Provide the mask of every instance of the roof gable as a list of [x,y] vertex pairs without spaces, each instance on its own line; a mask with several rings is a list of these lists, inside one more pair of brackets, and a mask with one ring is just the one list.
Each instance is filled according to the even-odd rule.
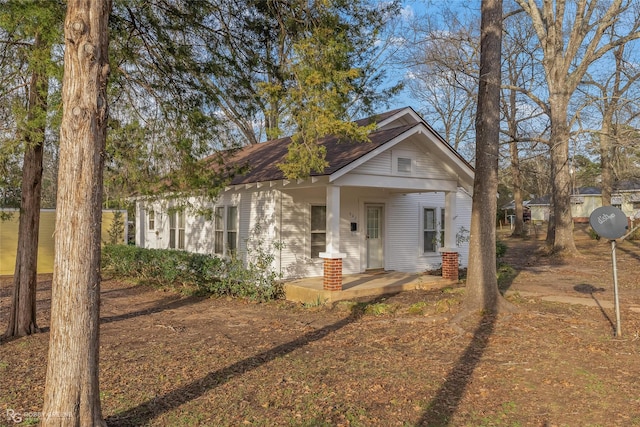
[[[436,147],[440,158],[456,164],[451,170],[462,175],[465,184],[469,185],[469,179],[473,180],[473,168],[447,143],[410,108],[401,108],[357,121],[362,127],[376,121],[379,129],[369,134],[369,142],[358,142],[346,141],[335,136],[324,137],[318,143],[326,148],[326,159],[329,165],[323,172],[312,172],[310,176],[330,176],[334,178],[341,176],[381,152],[391,147],[408,135],[419,133],[427,136],[428,141]],[[234,176],[230,184],[235,185],[255,183],[286,179],[278,166],[285,158],[292,138],[286,137],[242,148],[226,159],[225,164],[245,165],[249,168],[246,173]]]

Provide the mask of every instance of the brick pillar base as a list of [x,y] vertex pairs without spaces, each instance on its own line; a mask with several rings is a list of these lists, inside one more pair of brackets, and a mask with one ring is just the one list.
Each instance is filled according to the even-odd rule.
[[324,258],[324,270],[323,289],[330,291],[342,291],[342,258]]
[[458,252],[442,252],[442,278],[458,281],[459,278],[458,273],[459,269],[458,258]]

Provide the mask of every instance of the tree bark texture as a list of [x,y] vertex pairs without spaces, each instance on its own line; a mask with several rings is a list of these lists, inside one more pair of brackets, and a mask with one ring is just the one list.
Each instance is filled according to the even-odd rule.
[[100,241],[103,163],[107,117],[106,86],[109,72],[108,59],[108,20],[112,3],[107,0],[69,0],[64,30],[65,36],[64,72],[62,93],[63,115],[60,133],[60,145],[54,269],[52,285],[51,328],[43,411],[40,426],[105,426],[101,411],[98,375],[99,343],[100,265]]
[[[14,288],[12,302],[9,315],[9,321],[5,336],[10,337],[30,335],[39,331],[36,320],[37,261],[43,166],[43,146],[45,135],[45,117],[47,108],[48,76],[37,67],[32,73],[29,89],[28,108],[26,122],[21,131],[24,139],[24,154],[21,189],[21,196],[18,239],[14,277]],[[39,35],[36,33],[33,49],[46,49]]]
[[511,172],[513,191],[515,213],[514,224],[514,228],[512,234],[514,236],[524,236],[524,212],[522,190],[522,179],[519,162],[519,154],[517,141],[513,140],[510,144]]
[[465,312],[478,310],[495,311],[499,310],[502,298],[497,285],[496,268],[496,228],[495,224],[497,211],[496,198],[498,187],[498,164],[500,117],[502,10],[502,0],[482,0],[480,73],[476,125],[476,165],[472,206],[467,287],[467,293],[465,301]]
[[577,254],[573,233],[573,223],[571,211],[571,177],[569,163],[569,128],[567,122],[567,109],[568,98],[563,94],[551,94],[550,99],[551,125],[551,132],[549,144],[550,150],[550,163],[551,169],[553,201],[552,205],[554,224],[553,244],[552,249],[554,253],[563,253],[571,255]]

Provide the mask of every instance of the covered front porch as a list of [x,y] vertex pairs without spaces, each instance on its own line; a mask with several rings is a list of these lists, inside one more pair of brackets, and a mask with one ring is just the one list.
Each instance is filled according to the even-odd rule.
[[[403,202],[397,200],[412,195],[419,195],[427,193],[444,194],[444,205],[438,212],[443,213],[441,224],[435,225],[436,208],[429,209],[433,214],[433,232],[443,230],[439,249],[430,256],[439,253],[442,275],[441,279],[454,283],[458,280],[459,257],[456,239],[456,229],[458,184],[454,181],[438,181],[437,186],[427,179],[413,182],[400,178],[393,188],[385,187],[381,182],[361,181],[348,182],[359,186],[353,187],[330,184],[325,186],[326,210],[325,251],[318,254],[323,261],[323,279],[320,286],[328,300],[337,300],[329,293],[336,292],[375,289],[381,286],[376,281],[375,275],[360,286],[361,279],[349,282],[349,276],[343,274],[343,264],[348,255],[340,250],[342,246],[341,241],[344,234],[350,237],[359,232],[359,250],[358,263],[363,275],[372,270],[397,269],[385,260],[387,254],[392,257],[392,252],[398,247],[412,244],[398,236],[408,233],[403,230],[396,235],[388,231],[394,226],[409,227],[409,234],[423,233],[428,222],[420,213],[418,208],[422,209],[427,205],[406,203],[404,209],[416,209],[410,215],[411,221],[400,220],[397,215],[387,214],[387,210],[391,212],[391,205],[401,206]],[[361,194],[366,194],[366,190],[382,193],[385,197],[361,197],[355,210],[363,219],[359,226],[356,217],[348,208],[344,210],[342,198],[352,202],[353,197],[342,197],[343,188]],[[413,243],[417,252],[421,247],[424,252],[426,236],[421,235]],[[347,217],[351,219],[350,227],[344,227]],[[319,279],[310,279],[315,284]],[[391,247],[390,241],[395,243],[395,247]],[[416,280],[407,280],[410,284]],[[414,277],[422,277],[416,273]],[[415,221],[412,228],[411,220]]]
[[382,295],[418,289],[438,289],[456,284],[457,280],[448,279],[439,276],[422,273],[406,273],[394,271],[374,270],[359,274],[342,275],[342,290],[326,290],[323,285],[324,277],[305,278],[284,282],[285,296],[287,300],[307,304],[323,304],[337,301],[354,299],[361,297]]

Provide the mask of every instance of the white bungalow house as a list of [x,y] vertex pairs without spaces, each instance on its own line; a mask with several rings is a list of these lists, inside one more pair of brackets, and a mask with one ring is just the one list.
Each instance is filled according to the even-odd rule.
[[418,272],[443,267],[443,275],[457,278],[458,266],[467,267],[468,247],[464,237],[470,227],[471,205],[474,169],[410,107],[387,112],[358,122],[361,126],[376,121],[377,129],[370,134],[370,142],[357,143],[341,142],[335,137],[324,138],[320,143],[326,147],[328,166],[322,173],[313,173],[307,180],[287,181],[277,165],[284,160],[290,138],[279,139],[243,148],[227,161],[231,163],[248,165],[248,172],[234,177],[214,202],[207,202],[192,197],[189,205],[197,207],[184,210],[172,209],[174,201],[138,199],[136,203],[136,245],[147,248],[173,248],[225,256],[232,251],[245,258],[252,233],[259,232],[260,239],[268,245],[278,242],[272,267],[286,278],[323,276],[325,290],[341,290],[343,274],[361,273],[373,269]]

